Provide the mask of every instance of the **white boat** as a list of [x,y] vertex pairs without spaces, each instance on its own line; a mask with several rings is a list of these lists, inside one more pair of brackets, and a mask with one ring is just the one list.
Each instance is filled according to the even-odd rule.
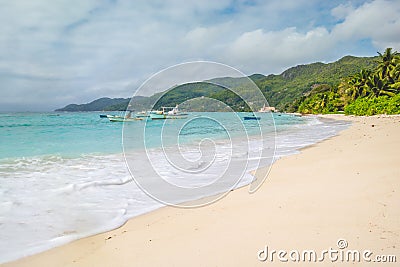
[[106,114],[108,115],[104,114],[100,114],[100,118],[108,118],[119,117],[116,115],[112,115]]
[[142,111],[137,113],[136,112],[135,117],[139,118],[143,118],[150,117],[149,113],[151,112],[148,111]]
[[151,116],[149,117],[153,120],[160,119],[166,119],[166,113],[165,115],[164,111],[151,111],[149,115]]
[[136,121],[143,120],[143,118],[133,117],[132,116],[132,111],[128,111],[128,112],[125,117],[119,116],[115,116],[111,115],[109,117],[107,114],[107,118],[108,118],[110,122],[121,122]]
[[150,118],[155,120],[158,119],[182,119],[187,118],[188,115],[189,114],[180,112],[178,108],[178,105],[174,106],[176,107],[162,107],[161,110],[153,111],[150,112]]
[[176,106],[171,109],[173,110],[168,111],[167,116],[166,118],[169,119],[182,119],[187,118],[188,114],[186,113],[182,113],[179,109],[177,104]]
[[183,113],[179,111],[178,106],[177,104],[174,108],[171,109],[173,110],[168,111],[167,116],[168,119],[168,116],[185,116],[189,115],[187,113]]
[[137,118],[135,117],[131,118],[127,118],[119,116],[113,116],[115,117],[110,117],[108,118],[110,122],[122,122],[135,121],[139,121],[144,119],[142,118]]

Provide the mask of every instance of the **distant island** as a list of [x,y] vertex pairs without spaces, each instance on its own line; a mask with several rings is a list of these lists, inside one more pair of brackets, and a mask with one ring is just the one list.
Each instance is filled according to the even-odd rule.
[[57,111],[80,112],[85,111],[107,111],[122,110],[126,110],[127,104],[130,100],[130,98],[113,98],[103,97],[86,104],[70,104],[62,108],[54,110]]
[[[393,114],[400,113],[400,83],[399,79],[400,73],[400,62],[399,53],[388,47],[383,54],[379,53],[377,57],[362,57],[346,56],[334,62],[325,64],[320,62],[296,66],[288,69],[278,75],[272,75],[253,74],[248,77],[259,87],[271,106],[286,112],[315,113],[332,113],[343,112],[347,114],[370,115],[381,113]],[[168,90],[167,94],[161,92],[149,97],[136,96],[130,109],[139,110],[156,109],[162,106],[173,106],[194,98],[205,97],[219,100],[236,111],[250,111],[249,106],[239,97],[226,88],[218,87],[206,81],[180,85]],[[86,104],[71,104],[55,111],[123,111],[127,109],[130,98],[101,98]],[[241,93],[246,94],[246,89],[243,85],[243,78],[234,78],[224,77],[213,80],[221,80],[232,88],[237,88]],[[203,106],[192,105],[196,111],[202,111]],[[216,106],[213,111],[223,111],[222,107]],[[249,96],[252,102],[259,101],[255,97]],[[155,103],[158,98],[157,105],[151,108],[151,103]]]

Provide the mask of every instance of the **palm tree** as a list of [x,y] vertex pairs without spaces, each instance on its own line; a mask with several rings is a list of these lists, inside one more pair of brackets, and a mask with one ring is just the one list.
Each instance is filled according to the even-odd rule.
[[389,73],[390,78],[391,76],[392,82],[389,86],[390,88],[395,90],[398,93],[400,93],[400,56],[394,60],[394,61],[396,65],[395,66]]
[[394,83],[392,75],[393,70],[395,69],[398,64],[399,60],[399,53],[396,51],[392,52],[392,48],[386,48],[385,52],[382,54],[378,52],[380,60],[378,62],[378,72],[380,72],[382,77],[388,79],[390,83]]
[[367,86],[367,82],[372,72],[368,70],[361,70],[360,72],[342,81],[342,82],[339,86],[339,90],[346,95],[349,96],[352,101],[353,101],[359,97],[364,97],[369,95],[370,93],[369,87]]
[[327,103],[328,97],[326,93],[323,93],[320,97],[319,108],[320,106],[321,111],[325,108]]
[[377,97],[381,95],[393,96],[396,94],[396,90],[391,88],[390,87],[386,79],[384,79],[381,75],[381,73],[376,73],[369,77],[369,78],[366,85],[368,86],[368,87],[372,92],[375,97]]
[[383,95],[394,96],[395,94],[400,92],[400,85],[399,81],[400,73],[400,54],[396,51],[392,52],[392,48],[386,48],[385,52],[382,54],[378,52],[380,59],[375,73],[368,73],[366,80],[364,75],[364,77],[359,79],[364,81],[363,90],[368,90],[372,91],[372,96],[379,97],[377,96]]

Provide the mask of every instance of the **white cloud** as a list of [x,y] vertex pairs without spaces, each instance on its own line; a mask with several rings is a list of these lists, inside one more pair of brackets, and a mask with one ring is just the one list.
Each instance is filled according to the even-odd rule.
[[[285,68],[297,63],[303,63],[306,61],[313,61],[321,58],[321,54],[325,53],[332,48],[331,42],[326,42],[330,37],[328,31],[324,28],[320,27],[304,33],[297,32],[296,28],[288,28],[278,32],[265,32],[261,29],[250,32],[246,32],[236,39],[229,47],[225,56],[226,59],[231,61],[231,63],[237,62],[249,66],[253,65],[258,69],[268,69],[276,71],[281,71]],[[254,69],[252,71],[256,72],[258,70]]]
[[367,38],[371,39],[375,47],[381,50],[389,46],[399,50],[400,48],[400,1],[395,1],[377,0],[370,3],[367,3],[363,5],[347,15],[342,23],[337,25],[334,29],[332,34],[338,39],[353,40]]
[[248,74],[255,72],[264,73],[279,72],[289,66],[316,61],[330,61],[359,49],[358,42],[363,39],[372,40],[366,51],[371,55],[387,46],[400,50],[400,1],[378,0],[363,3],[341,0],[337,2],[312,0],[248,1],[221,0],[185,1],[106,0],[102,1],[91,0],[79,1],[60,0],[54,1],[40,0],[30,1],[2,1],[0,13],[0,81],[2,96],[1,103],[27,103],[26,95],[30,95],[30,104],[42,107],[52,101],[58,106],[74,102],[84,102],[103,96],[129,96],[141,82],[160,69],[182,62],[198,59],[218,61],[229,64]]
[[215,59],[218,54],[224,49],[226,45],[227,39],[231,39],[232,23],[229,22],[209,27],[197,27],[191,30],[185,34],[181,41],[182,46],[186,52],[186,56],[188,60],[193,59]]
[[349,14],[353,12],[354,10],[353,5],[352,7],[351,3],[344,3],[346,4],[341,4],[331,10],[331,14],[336,18],[338,19],[342,19],[346,18]]
[[372,44],[376,47],[377,51],[381,51],[386,47],[392,47],[396,50],[400,50],[400,1],[393,1],[377,0],[370,3],[366,3],[355,9],[349,4],[340,5],[332,9],[332,14],[336,17],[344,20],[335,26],[330,32],[324,27],[317,27],[305,32],[293,27],[288,28],[278,31],[265,31],[261,29],[242,33],[235,41],[228,45],[224,59],[229,61],[232,64],[240,64],[240,67],[249,68],[253,72],[267,69],[273,72],[279,72],[292,65],[307,63],[313,61],[328,61],[336,54],[335,47],[348,43],[353,43],[365,39],[371,39]]

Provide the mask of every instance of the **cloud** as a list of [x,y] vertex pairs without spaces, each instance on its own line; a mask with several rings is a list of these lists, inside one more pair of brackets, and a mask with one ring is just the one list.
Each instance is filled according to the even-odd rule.
[[[319,27],[304,33],[300,33],[294,28],[289,28],[276,32],[265,32],[261,29],[244,33],[240,36],[230,45],[225,55],[226,60],[233,62],[240,62],[245,66],[254,66],[258,69],[282,70],[282,68],[290,66],[296,62],[312,61],[320,59],[322,54],[328,51],[332,48],[332,43],[327,41],[330,37],[328,32],[325,28]],[[251,71],[257,71],[255,68]]]
[[331,13],[335,18],[339,19],[343,19],[345,18],[355,10],[351,4],[352,3],[344,3],[346,4],[341,4],[336,7],[332,9]]
[[152,74],[177,63],[199,59],[208,60],[229,64],[248,74],[256,72],[266,74],[279,72],[290,66],[316,61],[331,61],[347,54],[353,54],[361,51],[366,55],[372,55],[388,46],[400,51],[400,9],[398,1],[380,0],[370,1],[356,0],[350,1],[284,0],[276,1],[248,0],[160,1],[96,0],[76,1],[60,0],[54,1],[40,0],[30,1],[3,1],[0,11],[0,81],[2,95],[0,111],[13,104],[32,109],[46,109],[55,108],[73,102],[80,103],[90,101],[101,96],[120,97],[129,97],[137,87]]
[[344,40],[353,40],[365,38],[371,39],[374,46],[380,50],[384,49],[386,47],[392,47],[399,50],[400,48],[400,1],[393,1],[377,0],[372,2],[367,3],[356,9],[345,17],[343,22],[337,25],[332,33],[336,38]]
[[[286,28],[279,31],[267,31],[260,29],[243,33],[234,40],[228,47],[223,58],[233,64],[240,62],[240,67],[250,68],[252,72],[256,72],[261,69],[266,69],[272,72],[279,72],[288,67],[298,64],[308,63],[314,61],[328,61],[334,59],[337,54],[336,47],[343,47],[347,43],[349,48],[359,41],[366,39],[370,39],[372,44],[378,51],[382,51],[385,47],[392,47],[396,50],[400,50],[400,2],[394,1],[377,0],[373,2],[364,4],[355,9],[349,4],[342,4],[332,9],[331,14],[343,21],[336,24],[331,31],[324,27],[316,27],[304,32],[294,27]],[[358,47],[356,48],[362,51],[362,48]]]

